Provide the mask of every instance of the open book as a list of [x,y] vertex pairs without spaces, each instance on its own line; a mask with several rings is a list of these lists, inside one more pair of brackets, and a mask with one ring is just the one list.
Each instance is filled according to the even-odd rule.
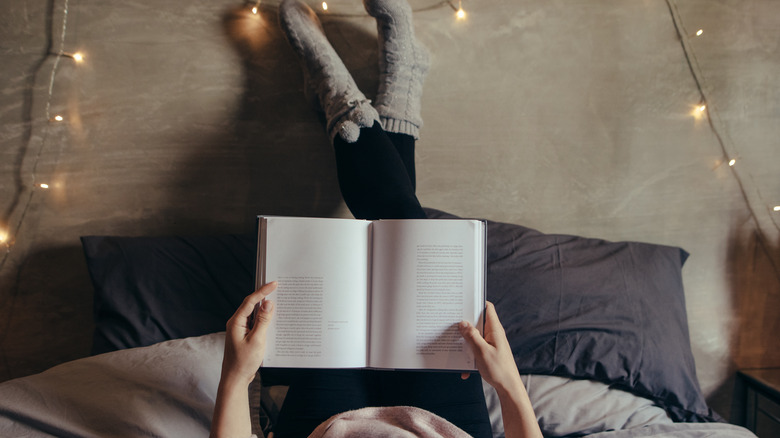
[[486,227],[484,222],[476,220],[366,220],[281,217],[258,217],[258,238],[257,286],[276,280],[279,286],[268,298],[275,301],[275,313],[268,335],[263,367],[322,368],[351,368],[475,370],[477,365],[457,328],[459,321],[468,320],[482,332],[486,277]]

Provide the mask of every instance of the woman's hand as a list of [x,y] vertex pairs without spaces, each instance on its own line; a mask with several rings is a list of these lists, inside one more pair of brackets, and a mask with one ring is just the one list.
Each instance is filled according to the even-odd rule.
[[248,387],[262,363],[265,350],[267,329],[273,314],[273,302],[263,300],[276,289],[276,281],[263,286],[258,290],[246,297],[231,319],[227,323],[226,336],[221,378],[219,384],[211,428],[211,438],[250,436],[252,432],[249,405]]
[[[459,326],[461,334],[474,353],[478,369],[481,375],[489,384],[495,388],[501,405],[505,434],[506,438],[542,438],[542,434],[530,401],[518,371],[508,340],[492,303],[487,302],[485,318],[484,339],[480,334],[478,330],[466,321],[462,322]],[[468,373],[463,373],[462,378],[468,378]]]
[[[490,302],[486,302],[484,338],[474,326],[465,321],[461,322],[459,328],[462,335],[474,354],[479,372],[484,379],[498,391],[514,388],[518,383],[522,384],[506,334],[499,320],[494,305]],[[462,377],[467,378],[469,374],[465,373]]]
[[231,319],[228,320],[222,371],[222,380],[227,379],[231,381],[243,382],[249,385],[253,379],[263,360],[266,342],[266,333],[272,317],[274,307],[272,302],[263,299],[276,289],[277,283],[272,282],[263,286],[258,290],[246,297]]

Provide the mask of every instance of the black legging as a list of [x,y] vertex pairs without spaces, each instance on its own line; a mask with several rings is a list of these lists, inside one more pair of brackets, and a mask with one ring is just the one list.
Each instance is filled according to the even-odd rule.
[[347,143],[337,136],[334,142],[338,179],[342,195],[355,218],[372,220],[381,219],[419,219],[427,217],[416,196],[416,180],[414,156],[415,141],[413,137],[405,134],[386,133],[377,122],[372,128],[362,128],[358,141],[354,143]]
[[[274,431],[276,438],[306,437],[320,424],[335,414],[370,406],[416,406],[441,416],[475,437],[492,437],[491,429],[480,378],[476,373],[466,380],[462,380],[459,373],[441,372],[358,370],[302,370],[294,374]],[[355,217],[363,219],[422,218],[427,217],[415,194],[414,138],[405,134],[385,133],[378,123],[370,128],[363,128],[356,143],[349,144],[337,137],[334,143],[340,187],[346,203]]]

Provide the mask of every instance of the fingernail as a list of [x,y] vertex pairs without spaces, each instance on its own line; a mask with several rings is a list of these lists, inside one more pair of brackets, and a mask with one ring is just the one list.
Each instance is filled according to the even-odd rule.
[[266,313],[267,313],[271,312],[274,306],[272,301],[264,300],[261,306],[261,310]]
[[459,325],[460,329],[467,329],[469,327],[469,323],[466,321],[461,321]]

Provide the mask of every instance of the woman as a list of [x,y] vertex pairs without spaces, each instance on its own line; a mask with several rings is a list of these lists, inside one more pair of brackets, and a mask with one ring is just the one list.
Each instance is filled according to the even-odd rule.
[[[421,126],[420,107],[423,83],[429,64],[428,52],[414,37],[411,7],[403,0],[363,0],[367,13],[376,18],[379,38],[379,87],[375,104],[367,100],[326,38],[316,14],[299,0],[284,0],[279,7],[280,24],[303,67],[305,92],[314,107],[324,113],[327,131],[333,144],[342,194],[354,217],[363,219],[426,218],[415,193],[414,147]],[[400,435],[401,430],[416,435],[492,437],[480,379],[476,376],[429,372],[357,370],[313,370],[304,373],[291,384],[274,431],[276,438],[352,433]],[[262,300],[277,287],[271,282],[248,296],[228,323],[224,361],[212,426],[212,437],[249,437],[251,433],[248,400],[248,386],[262,362],[267,328],[273,312],[273,303]],[[541,437],[541,433],[515,364],[510,347],[492,304],[487,303],[484,339],[469,323],[461,323],[461,333],[474,352],[480,374],[499,394],[507,437]],[[255,319],[251,325],[248,320],[256,307]]]

